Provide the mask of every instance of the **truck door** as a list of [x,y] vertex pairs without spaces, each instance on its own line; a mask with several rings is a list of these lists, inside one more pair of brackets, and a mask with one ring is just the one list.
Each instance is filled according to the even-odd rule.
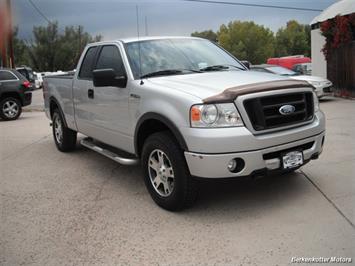
[[[88,108],[90,121],[86,123],[90,123],[89,136],[103,142],[130,152],[133,152],[133,137],[131,133],[131,122],[129,116],[128,104],[129,102],[129,88],[120,88],[111,86],[99,87],[95,87],[91,78],[87,84],[87,94]],[[113,68],[117,76],[127,76],[121,55],[120,47],[115,45],[104,45],[99,48],[96,62],[94,65],[94,69],[104,69]]]

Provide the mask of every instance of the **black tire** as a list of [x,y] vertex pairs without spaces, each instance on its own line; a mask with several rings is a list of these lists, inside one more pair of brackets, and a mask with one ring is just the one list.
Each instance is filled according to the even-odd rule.
[[[183,152],[180,148],[175,139],[169,132],[159,132],[153,134],[147,138],[144,144],[142,152],[142,165],[145,183],[148,190],[153,200],[161,207],[167,210],[176,211],[189,207],[194,203],[197,197],[197,181],[192,178],[189,172]],[[150,169],[148,164],[151,158],[155,157],[154,153],[158,154],[160,150],[165,157],[165,164],[171,167],[168,168],[173,170],[173,187],[169,195],[161,195],[161,193],[166,193],[158,190],[165,190],[165,185],[162,187],[163,182],[158,189],[150,176],[159,174],[151,168]],[[164,177],[165,181],[169,178]],[[162,179],[159,178],[160,183]]]
[[[56,146],[60,151],[64,152],[68,152],[73,150],[76,148],[77,132],[74,131],[66,127],[62,116],[58,109],[57,109],[53,111],[52,120],[52,128],[53,136]],[[61,127],[61,129],[58,128]]]
[[[21,115],[22,111],[22,106],[20,100],[16,98],[12,97],[9,97],[5,98],[0,101],[0,118],[6,121],[16,120]],[[10,107],[11,109],[11,110],[9,109]]]

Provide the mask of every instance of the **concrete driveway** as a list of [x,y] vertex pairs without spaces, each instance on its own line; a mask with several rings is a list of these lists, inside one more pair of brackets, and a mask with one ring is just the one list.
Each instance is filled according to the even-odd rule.
[[65,154],[57,151],[53,142],[48,121],[42,112],[25,112],[19,120],[11,122],[0,122],[0,209],[0,265],[7,265],[159,265],[280,265],[291,264],[292,257],[351,257],[354,263],[355,256],[354,199],[355,183],[355,102],[347,100],[331,99],[320,103],[327,116],[327,136],[325,149],[319,160],[310,163],[295,174],[271,177],[256,181],[202,182],[199,200],[193,208],[177,213],[166,212],[155,205],[146,191],[139,168],[123,166],[78,145],[76,152]]

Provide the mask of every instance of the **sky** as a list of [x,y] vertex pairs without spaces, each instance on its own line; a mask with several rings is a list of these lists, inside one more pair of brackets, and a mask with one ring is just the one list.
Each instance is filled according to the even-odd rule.
[[[178,0],[93,0],[31,0],[50,21],[58,21],[61,30],[68,25],[82,25],[86,31],[93,35],[102,35],[104,40],[116,39],[137,36],[136,7],[138,5],[139,14],[140,36],[146,35],[145,20],[147,21],[147,35],[151,36],[164,35],[177,35],[188,36],[192,32],[210,29],[217,31],[221,25],[234,20],[251,21],[269,28],[275,32],[281,27],[285,26],[287,21],[293,19],[308,25],[312,19],[320,13],[319,11],[303,11],[240,6],[193,2]],[[15,23],[19,28],[19,37],[26,39],[32,39],[32,26],[46,25],[47,21],[41,16],[27,0],[12,0],[12,7],[15,18]],[[298,7],[323,10],[337,1],[335,0],[225,0],[223,1],[253,4],[276,5],[291,7]]]

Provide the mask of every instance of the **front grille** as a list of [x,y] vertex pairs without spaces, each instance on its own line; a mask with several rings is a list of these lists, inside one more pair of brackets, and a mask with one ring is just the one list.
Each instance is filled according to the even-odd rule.
[[[257,131],[269,129],[291,125],[308,121],[312,119],[314,111],[313,102],[313,96],[311,92],[303,92],[299,93],[292,93],[261,97],[244,100],[244,106],[254,129]],[[291,105],[295,107],[295,111],[283,116],[279,111],[280,107],[285,105]]]
[[331,86],[323,88],[323,92],[333,92],[333,88],[334,87]]

